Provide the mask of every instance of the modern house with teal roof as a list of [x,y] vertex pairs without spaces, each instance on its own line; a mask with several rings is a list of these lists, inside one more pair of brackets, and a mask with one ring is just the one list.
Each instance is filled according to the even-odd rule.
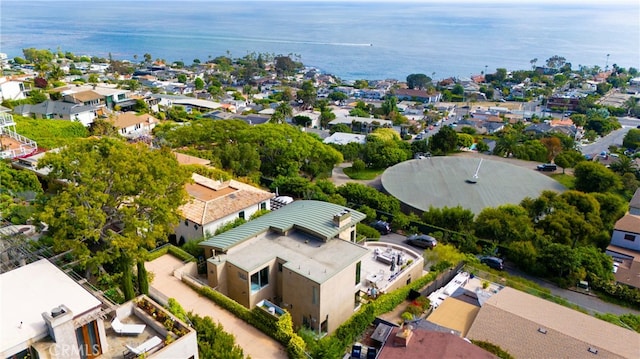
[[330,333],[351,316],[357,305],[361,279],[361,260],[371,252],[366,248],[356,243],[356,225],[366,217],[363,213],[332,203],[317,201],[297,201],[246,223],[222,234],[211,237],[201,243],[208,259],[207,264],[208,285],[248,308],[259,306],[279,307],[275,313],[285,309],[290,312],[295,327],[305,326],[320,334]]

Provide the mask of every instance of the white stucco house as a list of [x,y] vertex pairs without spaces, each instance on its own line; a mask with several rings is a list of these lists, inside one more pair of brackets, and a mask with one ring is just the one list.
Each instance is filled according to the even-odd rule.
[[[131,358],[142,357],[152,359],[199,358],[197,343],[197,334],[195,330],[172,315],[150,298],[143,296],[119,305],[103,300],[101,295],[91,291],[89,286],[81,284],[46,259],[41,259],[0,274],[0,330],[0,358],[37,358],[94,359]],[[180,334],[168,331],[164,324],[140,308],[139,301],[147,303],[174,323],[174,328],[180,328]],[[170,336],[174,339],[166,340]]]
[[276,195],[272,193],[235,180],[223,181],[217,181],[194,173],[192,177],[194,182],[186,185],[186,189],[190,196],[190,201],[181,207],[184,220],[175,227],[175,234],[178,245],[187,241],[212,236],[219,227],[238,218],[243,218],[247,220],[258,210],[270,210],[270,200]]
[[150,135],[152,130],[159,122],[159,120],[150,114],[141,114],[139,115],[134,112],[127,112],[125,113],[121,113],[111,120],[114,126],[118,129],[120,134],[128,138],[136,138],[142,136]]
[[16,100],[25,99],[26,97],[24,93],[25,90],[24,83],[20,81],[11,80],[10,78],[6,77],[0,77],[0,102],[7,100]]

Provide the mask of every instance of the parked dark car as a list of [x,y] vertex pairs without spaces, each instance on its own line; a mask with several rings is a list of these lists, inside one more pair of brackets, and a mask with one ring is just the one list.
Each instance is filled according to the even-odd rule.
[[414,234],[407,237],[407,243],[414,246],[423,248],[432,249],[437,245],[437,240],[433,237],[423,234]]
[[499,258],[490,256],[480,257],[480,262],[484,264],[485,264],[491,268],[498,270],[502,270],[504,269],[503,260]]
[[389,234],[391,231],[390,223],[380,220],[377,221],[372,223],[369,225],[379,232],[383,235]]
[[542,171],[556,171],[557,167],[555,164],[542,164],[537,166],[537,170]]

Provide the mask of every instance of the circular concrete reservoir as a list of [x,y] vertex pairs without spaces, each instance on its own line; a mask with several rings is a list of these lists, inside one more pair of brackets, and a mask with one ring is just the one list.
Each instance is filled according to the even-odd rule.
[[480,158],[458,157],[445,156],[405,161],[387,169],[381,176],[381,183],[384,191],[400,200],[404,208],[419,213],[429,210],[430,205],[436,208],[461,206],[477,214],[487,207],[495,207],[505,204],[518,204],[526,197],[536,198],[545,190],[562,192],[567,189],[555,180],[536,171],[534,162],[530,169],[498,161],[483,159],[479,168]]

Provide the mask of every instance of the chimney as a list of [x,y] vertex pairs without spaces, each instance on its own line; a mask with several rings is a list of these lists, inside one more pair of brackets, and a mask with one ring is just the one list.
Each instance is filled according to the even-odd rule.
[[344,210],[337,214],[333,216],[333,222],[336,227],[340,228],[350,222],[351,218],[351,214],[349,210],[348,209],[344,209]]
[[412,336],[413,332],[413,327],[410,325],[406,325],[406,324],[402,326],[401,326],[396,334],[396,335],[393,341],[393,346],[400,347],[404,347],[408,346],[408,344]]
[[[78,346],[73,320],[74,316],[71,310],[64,305],[60,305],[60,306],[52,308],[50,312],[43,312],[42,315],[48,330],[50,336],[56,344],[58,350],[64,350],[61,348],[70,348]],[[69,356],[68,358],[80,358],[79,351],[78,354]]]

